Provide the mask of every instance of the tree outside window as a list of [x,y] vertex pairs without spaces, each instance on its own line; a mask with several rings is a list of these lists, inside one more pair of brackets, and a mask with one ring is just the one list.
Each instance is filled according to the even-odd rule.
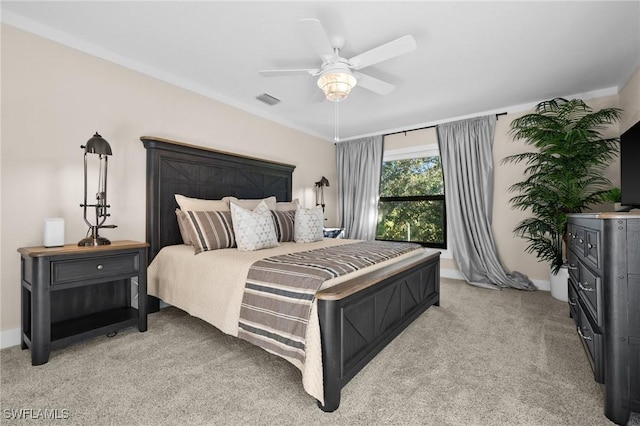
[[384,161],[382,166],[380,196],[378,208],[377,240],[418,242],[425,246],[439,248],[446,248],[446,213],[444,195],[444,184],[440,157],[436,155],[424,157]]

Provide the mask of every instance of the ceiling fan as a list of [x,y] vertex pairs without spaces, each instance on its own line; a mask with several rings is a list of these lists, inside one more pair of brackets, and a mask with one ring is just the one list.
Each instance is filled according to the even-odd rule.
[[317,83],[324,93],[327,99],[337,102],[344,100],[356,84],[361,87],[376,93],[384,95],[389,93],[396,87],[392,84],[362,73],[359,70],[413,51],[417,48],[415,39],[409,34],[364,52],[349,59],[340,56],[340,51],[344,46],[345,41],[343,37],[337,36],[329,37],[319,20],[310,18],[300,20],[304,36],[311,44],[322,60],[322,64],[317,68],[260,70],[259,74],[267,77],[293,75],[306,72],[312,76],[319,76]]

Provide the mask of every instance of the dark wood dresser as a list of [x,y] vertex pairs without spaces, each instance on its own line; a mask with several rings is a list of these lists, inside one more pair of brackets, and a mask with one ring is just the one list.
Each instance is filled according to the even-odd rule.
[[640,213],[569,214],[569,297],[570,313],[576,324],[579,335],[594,373],[595,380],[604,386],[605,399],[604,414],[616,424],[626,424],[632,411],[640,411]]
[[137,327],[142,332],[147,330],[146,303],[138,303],[136,308],[132,307],[131,290],[132,280],[136,278],[138,302],[146,301],[147,243],[132,241],[113,241],[110,245],[83,247],[71,244],[60,247],[26,247],[18,250],[21,255],[22,313],[22,349],[31,348],[32,365],[45,364],[49,359],[51,350],[94,336],[112,333],[128,327]]

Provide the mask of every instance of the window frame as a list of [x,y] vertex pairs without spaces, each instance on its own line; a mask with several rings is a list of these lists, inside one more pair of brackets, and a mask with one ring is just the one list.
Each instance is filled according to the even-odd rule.
[[[438,243],[414,241],[409,241],[429,248],[447,249],[448,245],[448,231],[446,208],[444,177],[443,178],[443,194],[439,195],[398,196],[393,196],[387,197],[379,196],[377,209],[379,214],[379,202],[410,201],[442,201],[443,205],[443,237],[444,243]],[[383,158],[382,163],[386,162],[411,159],[437,156],[441,158],[438,145],[436,144],[429,144],[409,147],[386,151],[383,154]],[[380,239],[376,237],[377,241],[407,242],[406,240],[394,240]],[[380,190],[382,186],[382,179],[380,182]]]

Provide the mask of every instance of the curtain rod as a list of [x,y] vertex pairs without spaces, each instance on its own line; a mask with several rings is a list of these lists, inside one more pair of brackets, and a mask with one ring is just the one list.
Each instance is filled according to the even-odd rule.
[[[391,133],[383,134],[383,137],[403,133],[406,135],[407,132],[422,130],[433,128],[437,127],[437,125],[429,125],[431,126],[427,126],[419,128],[401,131]],[[508,112],[504,112],[500,113],[496,113],[495,115],[497,120],[500,116],[508,114],[506,113]]]

